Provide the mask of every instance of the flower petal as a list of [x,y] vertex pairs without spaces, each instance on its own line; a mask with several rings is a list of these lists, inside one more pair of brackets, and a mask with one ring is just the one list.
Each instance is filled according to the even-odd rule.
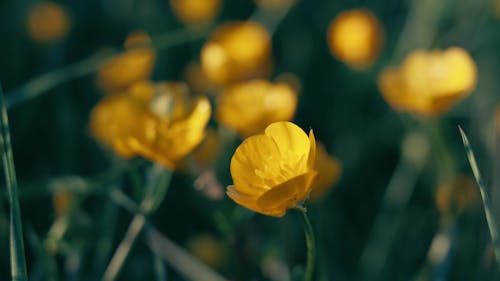
[[261,210],[272,209],[277,209],[285,211],[289,208],[292,208],[305,199],[308,195],[313,181],[317,175],[317,171],[311,170],[311,171],[293,178],[286,182],[274,187],[259,198],[256,204]]
[[283,121],[281,122],[276,122],[268,126],[265,131],[265,134],[273,139],[279,149],[280,153],[284,158],[289,157],[291,151],[295,155],[296,159],[286,159],[292,161],[299,161],[302,156],[308,155],[310,148],[310,142],[306,134],[301,128],[294,124],[290,122]]

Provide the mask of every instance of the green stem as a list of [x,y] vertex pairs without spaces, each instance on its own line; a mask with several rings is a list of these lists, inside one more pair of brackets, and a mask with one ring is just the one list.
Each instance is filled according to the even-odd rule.
[[3,167],[5,175],[6,184],[9,196],[10,206],[10,247],[11,269],[11,274],[12,280],[27,280],[27,273],[24,249],[22,225],[19,202],[18,195],[18,187],[16,179],[15,169],[12,150],[8,120],[6,105],[4,99],[3,92],[0,84],[0,95],[1,115],[0,122],[1,130],[2,152]]
[[111,281],[116,280],[130,251],[138,236],[144,228],[146,221],[145,215],[141,213],[137,213],[134,217],[128,228],[125,236],[116,251],[103,276],[102,280],[107,281]]
[[298,206],[295,208],[299,211],[302,221],[306,240],[307,250],[307,260],[304,281],[312,281],[314,273],[315,261],[316,252],[314,234],[309,220],[307,215],[307,211],[303,206]]
[[475,178],[478,185],[483,202],[484,210],[491,237],[493,244],[497,265],[500,271],[500,237],[499,235],[495,217],[491,207],[491,201],[488,192],[484,183],[477,164],[474,154],[467,136],[460,126],[458,126],[464,145],[466,152],[467,157]]
[[[43,94],[61,84],[89,74],[95,71],[111,59],[119,55],[123,48],[118,48],[108,52],[90,56],[78,62],[54,70],[41,75],[32,79],[23,85],[7,94],[6,102],[6,106],[10,108],[19,104],[37,97]],[[195,30],[191,28],[176,30],[167,32],[152,39],[152,47],[158,50],[165,49],[201,38],[207,34],[209,28],[205,29]]]
[[[104,274],[102,280],[107,281],[112,281],[116,280],[137,238],[145,226],[147,217],[145,216],[154,212],[159,206],[167,192],[172,175],[171,171],[166,170],[162,167],[158,165],[154,165],[149,172],[151,177],[147,185],[145,193],[146,194],[128,228],[126,234],[114,254]],[[129,208],[134,209],[134,202],[127,200],[127,197],[118,192],[110,194],[111,198],[120,202],[127,202],[126,204]]]

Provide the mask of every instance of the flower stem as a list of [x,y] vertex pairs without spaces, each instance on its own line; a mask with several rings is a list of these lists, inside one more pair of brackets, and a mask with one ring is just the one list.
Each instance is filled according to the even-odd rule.
[[299,206],[295,208],[299,211],[302,221],[306,240],[307,250],[307,260],[304,278],[305,281],[312,281],[314,273],[315,261],[316,252],[314,234],[309,220],[307,215],[307,211],[303,206]]
[[0,120],[1,134],[2,152],[3,168],[5,175],[6,186],[8,191],[10,206],[10,247],[11,269],[11,276],[13,281],[22,281],[27,280],[27,273],[24,248],[22,225],[19,202],[18,195],[18,188],[14,164],[8,121],[7,111],[3,93],[0,84],[0,98],[1,116]]
[[[119,55],[123,48],[117,48],[107,52],[92,55],[77,62],[72,64],[55,69],[32,79],[23,85],[7,93],[6,98],[6,107],[10,108],[29,100],[33,99],[47,92],[51,89],[61,84],[92,73],[111,59]],[[170,31],[152,38],[152,47],[157,50],[165,49],[195,40],[204,37],[210,30],[209,28],[201,29],[192,29],[188,28],[178,30]]]
[[107,281],[111,281],[116,280],[126,259],[128,256],[132,246],[140,233],[144,227],[146,222],[146,218],[144,214],[140,213],[136,213],[133,219],[128,228],[125,236],[115,253],[104,274],[102,280]]

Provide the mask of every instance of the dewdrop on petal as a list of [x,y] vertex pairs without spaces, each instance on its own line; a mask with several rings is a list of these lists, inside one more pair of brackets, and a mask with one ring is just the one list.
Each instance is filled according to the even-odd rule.
[[383,30],[379,21],[369,10],[350,10],[342,12],[332,20],[328,29],[327,40],[331,53],[338,59],[355,69],[364,69],[369,67],[378,56],[383,44],[384,38]]

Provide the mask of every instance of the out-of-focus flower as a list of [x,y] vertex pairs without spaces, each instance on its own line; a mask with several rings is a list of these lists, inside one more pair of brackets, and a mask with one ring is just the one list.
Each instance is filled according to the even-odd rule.
[[295,112],[297,104],[297,95],[289,85],[281,83],[273,84],[264,80],[252,80],[227,87],[219,97],[216,114],[219,122],[232,129],[243,136],[248,136],[253,134],[260,133],[270,124],[277,121],[286,121],[291,120]]
[[208,78],[202,69],[200,63],[190,63],[186,68],[184,72],[184,76],[186,81],[190,88],[194,93],[202,94],[209,93],[213,93],[216,87]]
[[315,163],[314,168],[318,173],[318,175],[314,181],[309,197],[308,202],[316,202],[325,196],[326,194],[333,186],[339,179],[342,171],[342,167],[339,161],[334,158],[330,156],[322,144],[318,142],[317,149],[316,159]]
[[422,50],[418,50],[409,55],[403,62],[399,68],[389,68],[383,71],[379,77],[379,88],[385,100],[396,110],[405,111],[425,115],[438,115],[447,111],[455,104],[470,94],[476,85],[477,79],[477,71],[475,63],[468,53],[463,49],[455,47],[444,51],[436,50],[428,52]]
[[199,146],[193,151],[192,155],[194,160],[198,166],[205,167],[213,166],[219,154],[221,148],[220,145],[220,139],[218,134],[216,130],[212,128],[207,128],[205,137]]
[[277,122],[268,126],[263,134],[255,135],[248,138],[237,148],[232,158],[230,169],[234,185],[227,187],[227,195],[237,203],[253,211],[266,215],[280,217],[285,215],[287,209],[295,207],[303,202],[308,196],[317,173],[314,169],[316,150],[316,142],[311,129],[308,137],[306,133],[296,125],[290,122]]
[[286,7],[294,5],[298,1],[294,0],[255,0],[255,3],[259,6],[268,9],[274,9]]
[[201,97],[189,99],[187,95],[187,88],[181,83],[156,83],[140,82],[131,87],[126,93],[119,95],[114,95],[104,98],[93,110],[91,114],[90,126],[93,136],[106,145],[110,146],[118,155],[128,158],[139,155],[173,169],[180,160],[197,146],[202,140],[205,134],[205,129],[211,114],[210,104],[207,98]]
[[170,5],[175,16],[186,25],[192,25],[205,24],[211,22],[216,17],[220,10],[221,2],[220,0],[170,0]]
[[218,240],[213,236],[209,234],[199,234],[189,239],[187,243],[187,248],[191,253],[197,257],[206,264],[213,268],[217,268],[221,266],[225,258],[225,248],[222,242]]
[[209,40],[204,45],[201,51],[201,61],[202,69],[210,80],[216,84],[220,85],[252,78],[267,76],[270,71],[271,42],[269,34],[265,28],[256,22],[246,21],[248,22],[234,22],[225,24],[221,26],[214,32]]
[[71,192],[67,190],[63,190],[58,192],[54,193],[52,200],[53,206],[55,213],[56,217],[60,217],[66,215],[69,211],[74,198],[74,194]]
[[343,12],[333,19],[329,26],[327,38],[330,50],[334,56],[354,69],[363,69],[369,67],[377,57],[383,44],[383,30],[377,18],[369,10],[349,10]]
[[111,59],[98,70],[98,80],[105,91],[112,92],[123,91],[128,87],[135,83],[149,78],[153,69],[156,57],[155,51],[150,47],[151,39],[145,32],[136,32],[128,36],[124,44],[127,50],[121,54]]
[[468,208],[477,207],[480,202],[479,191],[474,180],[472,178],[464,176],[459,176],[451,181],[442,184],[437,187],[435,200],[438,208],[442,215],[455,214],[459,214]]
[[30,38],[39,43],[51,43],[59,40],[66,36],[71,26],[71,20],[66,10],[58,4],[51,2],[42,1],[32,6],[28,12],[27,27]]

